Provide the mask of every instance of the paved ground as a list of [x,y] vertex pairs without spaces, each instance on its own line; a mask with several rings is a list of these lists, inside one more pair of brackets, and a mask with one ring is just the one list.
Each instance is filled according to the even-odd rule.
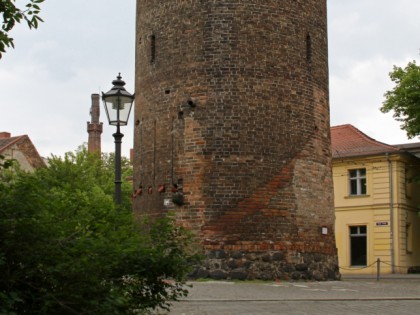
[[359,279],[346,279],[342,281],[318,282],[291,282],[257,283],[244,282],[240,283],[226,282],[192,282],[189,297],[174,304],[170,314],[195,315],[218,314],[226,315],[247,314],[245,315],[256,314],[337,314],[343,315],[352,314],[395,314],[399,315],[408,314],[420,314],[420,278],[402,277],[396,277],[379,280],[365,278]]

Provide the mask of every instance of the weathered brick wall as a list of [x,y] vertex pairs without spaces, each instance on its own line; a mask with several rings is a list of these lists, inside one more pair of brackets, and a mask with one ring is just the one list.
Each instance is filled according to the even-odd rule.
[[[310,270],[315,269],[326,278],[331,278],[336,264],[336,252],[333,231],[334,217],[329,124],[326,0],[237,0],[233,1],[171,0],[137,0],[135,141],[134,184],[144,189],[134,200],[134,208],[141,213],[160,213],[174,209],[180,224],[191,228],[198,233],[209,258],[204,272],[216,270],[219,275],[245,274],[249,277],[265,278],[267,273],[260,271],[268,268],[271,277],[285,277],[295,272],[306,278],[315,277]],[[183,193],[184,204],[180,206],[172,203],[172,196]],[[328,235],[321,235],[322,226],[328,228]],[[177,184],[177,192],[173,193],[172,184]],[[157,191],[162,185],[167,189],[162,192]]]

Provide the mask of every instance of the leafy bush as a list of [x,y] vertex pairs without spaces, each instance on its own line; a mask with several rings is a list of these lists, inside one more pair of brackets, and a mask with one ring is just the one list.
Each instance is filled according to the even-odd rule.
[[[186,295],[184,280],[191,264],[197,259],[197,255],[191,250],[192,236],[186,231],[176,226],[170,216],[152,222],[137,222],[128,205],[129,201],[130,183],[124,183],[124,208],[116,210],[113,200],[113,165],[109,156],[104,159],[89,155],[84,149],[78,152],[66,154],[63,159],[55,157],[50,160],[50,166],[30,174],[15,170],[13,176],[3,176],[10,171],[0,167],[0,175],[3,179],[0,189],[0,314],[134,314],[158,307],[168,309],[171,301]],[[125,164],[126,172],[130,168]]]

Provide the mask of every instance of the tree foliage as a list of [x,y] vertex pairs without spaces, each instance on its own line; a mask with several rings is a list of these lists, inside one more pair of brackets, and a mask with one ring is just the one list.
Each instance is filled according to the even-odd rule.
[[0,155],[0,170],[3,169],[7,169],[11,167],[13,165],[14,161],[14,160],[7,159],[2,155]]
[[43,22],[39,15],[40,11],[40,6],[38,5],[45,1],[43,0],[31,0],[25,1],[26,4],[24,8],[25,9],[19,8],[15,5],[16,0],[0,0],[0,12],[3,18],[0,31],[0,60],[3,54],[6,50],[6,47],[10,47],[14,48],[14,42],[13,38],[9,36],[10,31],[14,28],[15,25],[23,20],[27,23],[29,29],[38,28],[39,22]]
[[[184,280],[191,264],[198,257],[192,249],[192,236],[175,224],[169,216],[155,221],[139,223],[128,208],[116,209],[113,200],[113,166],[111,156],[103,159],[90,155],[83,149],[76,153],[69,153],[63,158],[51,158],[49,167],[40,169],[31,174],[0,167],[0,175],[3,179],[0,183],[0,314],[138,314],[157,307],[168,308],[170,302],[186,295]],[[124,206],[128,202],[130,189],[125,189]],[[14,174],[6,176],[7,172]]]
[[394,112],[393,117],[398,121],[402,122],[401,129],[406,131],[408,138],[412,138],[420,134],[420,67],[414,61],[409,63],[405,68],[394,66],[393,71],[389,73],[391,80],[395,83],[395,87],[392,90],[385,93],[385,100],[380,110],[384,113],[392,111]]

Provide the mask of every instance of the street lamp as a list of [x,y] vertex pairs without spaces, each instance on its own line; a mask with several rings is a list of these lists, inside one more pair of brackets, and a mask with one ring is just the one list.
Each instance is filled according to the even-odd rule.
[[119,206],[121,203],[121,146],[123,134],[120,131],[120,126],[126,126],[128,121],[134,99],[134,93],[133,95],[126,91],[124,87],[125,83],[122,79],[121,75],[119,74],[116,80],[112,81],[113,87],[106,93],[102,93],[102,98],[109,123],[111,125],[117,126],[117,131],[113,134],[115,145],[115,201]]

